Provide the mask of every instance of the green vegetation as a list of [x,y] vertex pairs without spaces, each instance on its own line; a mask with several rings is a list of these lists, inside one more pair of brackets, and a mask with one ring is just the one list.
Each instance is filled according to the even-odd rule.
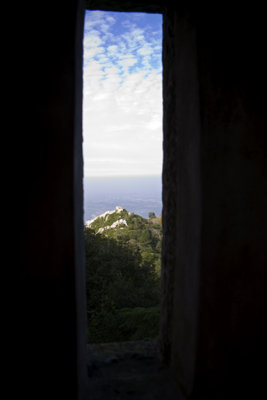
[[153,218],[157,217],[156,216],[154,212],[149,212],[149,214],[148,214],[150,219]]
[[[88,325],[88,342],[92,343],[121,341],[145,339],[151,339],[157,336],[159,323],[160,281],[160,261],[162,230],[161,225],[161,218],[154,217],[149,220],[123,209],[96,219],[84,229],[86,256],[86,278]],[[110,226],[115,223],[114,227]]]

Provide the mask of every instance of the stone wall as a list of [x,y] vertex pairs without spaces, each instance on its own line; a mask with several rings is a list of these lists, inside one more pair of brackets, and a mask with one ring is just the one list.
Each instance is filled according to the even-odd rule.
[[163,307],[161,332],[163,356],[181,385],[186,395],[195,398],[238,398],[243,393],[254,395],[263,388],[263,372],[260,360],[264,360],[266,328],[266,226],[266,114],[263,106],[266,95],[266,64],[262,51],[264,32],[264,23],[258,10],[231,8],[231,14],[228,9],[206,8],[202,4],[198,7],[178,7],[165,15],[164,41],[165,47],[164,144],[164,231],[165,235],[163,253]]
[[[79,1],[74,0],[66,3],[47,1],[41,6],[32,1],[17,4],[6,15],[11,18],[8,26],[10,51],[8,59],[9,65],[9,90],[12,95],[12,102],[9,106],[10,118],[7,125],[7,135],[11,140],[9,147],[11,170],[9,176],[10,187],[9,220],[12,231],[8,237],[11,249],[7,263],[12,275],[12,285],[10,289],[10,313],[12,321],[10,326],[12,371],[13,380],[8,389],[10,399],[25,396],[30,399],[77,399],[86,377],[85,353],[86,349],[85,292],[83,261],[82,170],[82,132],[81,128],[82,114],[82,56],[83,10]],[[16,227],[12,221],[20,221]]]
[[192,387],[194,375],[197,329],[197,311],[200,261],[202,204],[201,185],[201,132],[199,98],[199,90],[196,45],[196,29],[184,14],[178,17],[172,10],[164,14],[164,51],[163,55],[164,67],[164,155],[163,178],[163,246],[162,269],[163,296],[161,330],[162,356],[177,376],[184,387]]
[[[164,2],[164,119],[163,222],[164,226],[161,342],[162,356],[187,397],[202,399],[239,398],[242,392],[256,393],[263,385],[263,371],[260,361],[265,360],[266,314],[266,100],[265,23],[262,10],[253,7],[221,8],[216,2],[211,9],[201,3],[197,6]],[[5,173],[9,181],[8,204],[4,211],[9,218],[5,234],[8,244],[7,270],[11,272],[8,300],[9,366],[5,369],[11,371],[10,398],[25,394],[28,399],[82,399],[86,391],[85,336],[85,299],[83,263],[82,216],[81,59],[83,6],[79,1],[73,0],[63,4],[51,1],[39,4],[30,0],[6,12],[8,27],[4,44],[8,43],[6,57],[8,68],[3,75],[8,87],[5,137],[10,139],[8,161]],[[118,2],[113,8],[149,11],[140,2]],[[112,7],[114,2],[93,1],[94,8]],[[162,9],[162,2],[148,2],[150,11]]]

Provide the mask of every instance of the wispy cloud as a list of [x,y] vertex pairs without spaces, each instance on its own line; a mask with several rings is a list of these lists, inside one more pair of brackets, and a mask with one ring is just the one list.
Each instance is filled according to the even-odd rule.
[[161,54],[161,20],[159,16],[136,13],[113,13],[96,11],[86,12],[84,40],[84,92],[83,123],[85,176],[161,174],[162,154],[162,77]]

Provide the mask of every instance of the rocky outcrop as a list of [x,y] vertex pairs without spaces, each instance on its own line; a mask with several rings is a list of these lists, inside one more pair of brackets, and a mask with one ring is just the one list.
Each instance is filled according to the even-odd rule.
[[114,213],[120,214],[123,210],[124,209],[120,206],[116,206],[115,210],[110,211],[106,211],[106,212],[98,216],[91,220],[87,220],[85,223],[86,228],[87,227],[90,227],[94,221],[95,221],[100,218],[103,218],[105,221],[108,217],[108,216]]
[[115,221],[112,225],[103,227],[104,228],[98,228],[100,229],[96,232],[98,233],[102,233],[104,230],[113,229],[119,226],[119,225],[123,225],[128,226],[127,221],[123,219],[118,219],[120,220]]

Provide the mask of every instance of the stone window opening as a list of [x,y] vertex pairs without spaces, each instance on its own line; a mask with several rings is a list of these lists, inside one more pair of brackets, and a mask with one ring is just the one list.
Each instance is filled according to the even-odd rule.
[[[120,383],[120,379],[130,378],[133,389],[126,388],[126,391],[131,391],[135,392],[134,380],[141,377],[145,385],[153,376],[159,383],[152,389],[156,392],[161,385],[161,390],[166,390],[166,378],[166,371],[162,372],[163,368],[159,355],[159,331],[156,339],[151,340],[143,339],[111,343],[91,343],[87,344],[88,374],[93,386],[97,379],[100,369],[104,373],[109,374],[114,372],[114,379],[116,380],[117,390],[125,390]],[[154,213],[146,213],[152,214],[156,217]],[[90,323],[87,328],[90,329]],[[137,389],[136,395],[139,394]],[[150,371],[148,375],[148,367]],[[158,12],[156,14],[163,14]],[[92,390],[95,391],[96,387]]]
[[[5,146],[12,164],[4,170],[9,184],[4,196],[8,200],[4,212],[7,222],[3,229],[7,255],[2,271],[10,271],[4,306],[7,356],[4,362],[9,393],[13,399],[26,394],[28,399],[79,399],[136,397],[140,400],[145,398],[147,381],[139,389],[127,386],[127,379],[119,379],[127,395],[121,395],[123,389],[111,385],[119,362],[110,360],[110,381],[92,380],[92,371],[86,371],[86,310],[83,235],[82,78],[82,46],[84,5],[89,9],[149,11],[163,11],[163,131],[164,135],[163,194],[162,302],[160,332],[160,356],[188,400],[204,399],[261,398],[266,391],[264,366],[266,343],[266,139],[266,59],[265,55],[266,19],[262,8],[231,3],[231,11],[217,2],[175,2],[167,0],[73,0],[63,3],[50,0],[45,3],[25,2],[14,10],[13,3],[4,13],[10,28],[6,32],[5,80],[8,94],[5,98],[9,146]],[[147,372],[153,371],[144,359],[130,360],[147,364]],[[158,392],[154,398],[168,399],[167,395]],[[97,396],[100,387],[109,391]]]
[[[163,17],[163,150],[162,192],[163,205],[162,218],[163,222],[162,267],[161,316],[159,338],[156,350],[156,362],[153,354],[151,359],[157,370],[149,368],[150,374],[140,372],[145,365],[144,359],[145,349],[134,355],[142,367],[135,367],[141,374],[144,385],[151,380],[158,382],[155,389],[161,391],[161,397],[166,399],[183,398],[181,393],[169,372],[169,368],[176,371],[182,363],[179,384],[184,393],[190,393],[194,377],[197,311],[199,255],[200,206],[199,129],[199,107],[195,44],[195,31],[187,28],[188,20],[184,25],[173,18],[173,14],[170,8],[162,6],[160,1],[156,4],[140,2],[123,3],[99,1],[87,1],[86,8],[90,10],[134,11],[162,13]],[[121,390],[132,391],[128,386],[123,389],[119,378],[116,357],[110,356],[109,375],[108,381],[98,380],[97,371],[94,365],[88,365],[90,391],[100,394],[106,398],[99,388],[101,382],[108,385],[110,389],[121,393]],[[190,253],[191,244],[187,234],[192,231],[195,233],[194,244],[194,252]],[[177,143],[177,130],[180,123],[185,128]],[[194,212],[190,217],[183,211],[193,206]],[[178,258],[182,260],[182,268],[177,269]],[[178,230],[181,230],[180,243],[177,243]],[[110,385],[110,379],[117,383],[119,387]],[[178,59],[176,46],[182,50]],[[185,170],[189,172],[188,177],[180,172]],[[179,180],[179,188],[185,189],[178,193],[177,188]],[[181,352],[181,357],[176,357],[177,351]],[[138,398],[136,387],[132,390]],[[176,44],[172,38],[180,38]],[[189,92],[187,85],[188,80],[191,85]],[[178,217],[182,221],[177,228]],[[194,152],[189,151],[193,144]],[[130,377],[135,381],[137,376]],[[153,389],[148,385],[148,391]],[[183,154],[179,152],[184,148]]]

